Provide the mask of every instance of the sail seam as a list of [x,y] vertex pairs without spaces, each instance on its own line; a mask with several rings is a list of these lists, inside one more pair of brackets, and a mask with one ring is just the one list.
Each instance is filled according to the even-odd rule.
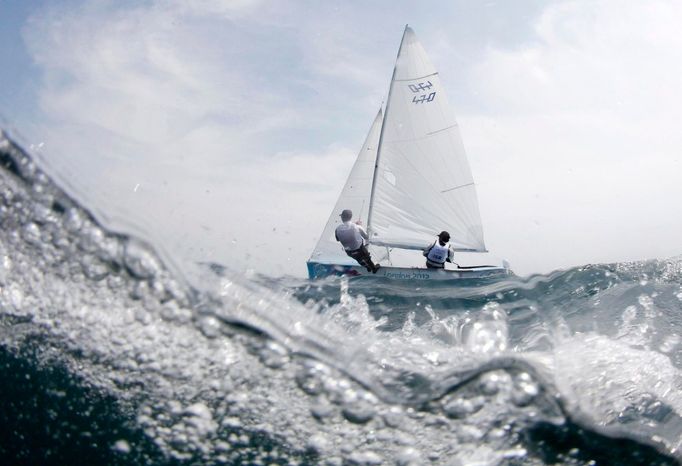
[[397,139],[384,142],[390,144],[406,142],[419,141],[426,139],[435,134],[436,134],[458,126],[456,124],[433,132],[426,133],[422,136],[404,139]]
[[472,186],[476,183],[472,182],[470,183],[458,186],[444,190],[440,191],[442,193],[448,192],[462,188],[470,186]]
[[406,79],[395,79],[392,81],[401,81],[399,82],[412,81],[422,79],[429,77],[438,75],[440,73],[436,72],[435,73],[429,74],[424,76]]
[[427,133],[425,134],[428,136],[439,133],[440,132],[445,131],[452,128],[459,126],[456,123],[454,124],[441,129]]

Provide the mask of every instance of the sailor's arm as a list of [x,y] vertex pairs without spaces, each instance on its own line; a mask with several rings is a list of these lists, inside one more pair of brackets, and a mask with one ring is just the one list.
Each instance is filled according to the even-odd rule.
[[448,246],[448,255],[446,259],[446,261],[452,263],[454,259],[454,251],[451,246]]
[[356,223],[356,228],[359,233],[360,233],[361,237],[368,240],[368,235],[367,233],[362,226]]

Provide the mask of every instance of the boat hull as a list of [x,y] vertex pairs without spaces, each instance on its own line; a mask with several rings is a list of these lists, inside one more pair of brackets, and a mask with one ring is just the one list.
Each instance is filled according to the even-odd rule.
[[501,267],[478,267],[463,269],[435,269],[412,267],[403,267],[383,266],[374,274],[368,271],[363,267],[354,265],[332,264],[319,263],[307,261],[309,278],[316,279],[332,276],[344,276],[355,277],[364,276],[403,281],[437,281],[471,279],[503,277],[513,275],[509,269]]

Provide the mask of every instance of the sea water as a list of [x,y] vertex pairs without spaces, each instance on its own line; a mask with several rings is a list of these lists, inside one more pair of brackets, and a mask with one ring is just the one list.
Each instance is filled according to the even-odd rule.
[[531,277],[449,283],[407,283],[368,277],[314,281],[292,278],[245,277],[231,272],[229,265],[201,264],[191,270],[170,268],[153,246],[127,234],[108,231],[81,205],[63,191],[15,144],[5,136],[0,138],[0,334],[0,456],[5,464],[303,464],[350,465],[677,464],[682,458],[682,258],[636,263],[590,265]]

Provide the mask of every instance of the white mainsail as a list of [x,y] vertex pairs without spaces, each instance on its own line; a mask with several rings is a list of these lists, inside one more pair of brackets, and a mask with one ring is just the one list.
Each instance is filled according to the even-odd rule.
[[352,209],[354,216],[354,220],[365,220],[368,212],[372,181],[382,120],[382,113],[381,108],[376,116],[364,143],[359,153],[344,187],[332,212],[321,236],[311,256],[310,261],[323,263],[340,264],[357,264],[354,260],[348,257],[340,243],[336,241],[334,234],[336,228],[341,222],[339,215],[343,209]]
[[440,231],[447,230],[451,236],[450,244],[457,250],[485,251],[484,239],[475,187],[455,118],[451,111],[437,71],[433,66],[411,28],[406,27],[396,61],[380,137],[368,221],[371,244],[410,249],[422,248],[428,245]]

